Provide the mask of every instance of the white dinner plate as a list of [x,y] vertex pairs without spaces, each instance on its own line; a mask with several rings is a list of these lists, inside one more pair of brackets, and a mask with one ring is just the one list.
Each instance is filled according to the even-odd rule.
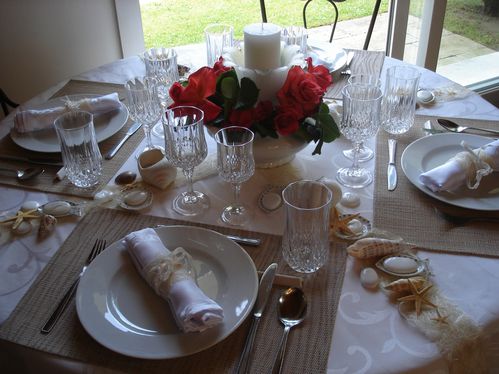
[[84,328],[97,342],[114,351],[128,356],[149,359],[168,359],[190,355],[208,348],[218,343],[234,331],[243,322],[250,312],[256,299],[258,288],[258,279],[256,269],[250,256],[237,244],[223,235],[207,229],[187,226],[163,226],[155,229],[166,247],[172,250],[181,246],[192,256],[197,274],[197,282],[206,295],[215,300],[224,309],[224,319],[222,324],[199,333],[183,333],[177,327],[167,301],[159,297],[140,275],[134,266],[121,240],[112,244],[91,263],[81,278],[76,297],[77,313]]
[[[51,152],[60,152],[60,147],[58,138],[55,129],[50,128],[48,129],[26,133],[19,133],[13,130],[10,133],[12,139],[15,143],[23,148],[33,151],[50,153]],[[125,105],[120,102],[120,109],[94,116],[94,125],[97,141],[100,142],[107,139],[116,133],[124,126],[128,119],[129,112]],[[89,98],[99,97],[103,95],[87,94],[82,95],[69,95],[52,99],[44,103],[24,108],[24,110],[37,110],[53,108],[64,105],[64,100],[68,98],[73,101]]]
[[332,74],[344,68],[346,64],[347,60],[347,54],[345,50],[341,48],[336,47],[330,43],[324,42],[308,42],[308,57],[312,57],[312,61],[314,65],[320,64],[326,66]]
[[407,146],[401,157],[401,164],[403,171],[412,184],[431,197],[452,205],[469,209],[489,211],[499,210],[499,192],[491,193],[490,191],[499,188],[499,173],[495,172],[490,175],[483,178],[478,189],[471,190],[464,186],[457,190],[452,192],[444,191],[436,193],[430,190],[419,181],[419,175],[444,163],[455,155],[463,150],[460,144],[464,140],[472,149],[477,148],[491,142],[491,138],[468,134],[436,134],[421,138]]

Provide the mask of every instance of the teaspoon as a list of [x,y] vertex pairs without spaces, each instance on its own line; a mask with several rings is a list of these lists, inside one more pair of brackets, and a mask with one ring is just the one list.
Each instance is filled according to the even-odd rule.
[[284,291],[281,295],[278,302],[278,312],[280,320],[284,326],[284,332],[280,344],[278,354],[276,358],[272,372],[273,374],[280,373],[282,369],[286,347],[287,339],[291,327],[297,325],[303,321],[305,317],[307,309],[307,302],[303,291],[299,288],[292,287]]
[[499,135],[499,131],[473,127],[467,126],[461,126],[454,122],[450,120],[444,119],[437,119],[438,123],[443,127],[449,131],[459,133],[464,132],[468,132],[465,130],[474,130],[486,132],[491,133],[497,135]]
[[22,169],[18,169],[0,168],[0,172],[9,174],[14,176],[18,178],[17,179],[21,181],[25,181],[34,177],[44,172],[44,169],[40,168],[28,167],[30,168]]

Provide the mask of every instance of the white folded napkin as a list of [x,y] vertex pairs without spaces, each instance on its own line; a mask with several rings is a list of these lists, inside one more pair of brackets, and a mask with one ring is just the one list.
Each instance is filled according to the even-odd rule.
[[419,181],[434,192],[447,191],[452,191],[464,185],[470,189],[474,189],[478,188],[480,182],[483,177],[495,171],[499,171],[499,140],[496,140],[477,149],[471,150],[464,141],[461,144],[465,151],[460,152],[443,164],[420,175]]
[[168,301],[179,328],[185,332],[200,332],[217,325],[223,321],[223,309],[214,301],[204,294],[202,290],[197,286],[192,277],[191,257],[184,249],[180,247],[171,252],[164,245],[156,233],[152,228],[146,228],[129,234],[124,238],[124,242],[135,266],[142,276],[155,291],[159,295]]
[[65,105],[57,107],[41,110],[25,110],[17,112],[14,118],[14,129],[20,133],[24,133],[41,130],[52,127],[56,118],[69,111],[77,109],[87,111],[95,115],[102,114],[120,108],[121,104],[117,93],[112,93],[110,94],[93,98],[88,98],[76,101],[72,101],[68,99],[63,99]]

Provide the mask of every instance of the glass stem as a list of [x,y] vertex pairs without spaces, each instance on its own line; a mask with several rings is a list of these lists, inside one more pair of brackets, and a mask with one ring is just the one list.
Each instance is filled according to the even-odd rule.
[[193,194],[194,196],[193,184],[192,180],[193,174],[193,168],[189,168],[187,169],[183,169],[183,173],[188,182],[187,185],[187,194],[192,196]]
[[362,142],[358,142],[354,144],[353,160],[352,169],[357,170],[359,167],[359,161],[358,163],[359,153],[360,151],[362,146]]
[[234,198],[234,205],[238,206],[239,204],[239,199],[240,195],[241,185],[240,183],[235,183],[233,184]]
[[152,145],[151,127],[148,125],[144,125],[145,134],[146,138],[146,147],[149,149],[153,148]]

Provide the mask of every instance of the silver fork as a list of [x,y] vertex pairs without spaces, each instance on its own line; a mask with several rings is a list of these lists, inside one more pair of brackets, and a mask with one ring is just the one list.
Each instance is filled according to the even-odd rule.
[[354,56],[354,52],[353,51],[349,51],[347,54],[347,61],[345,67],[340,73],[342,75],[351,75],[352,73],[350,67],[351,62],[352,62]]
[[97,239],[80,273],[66,293],[60,301],[56,308],[52,313],[49,318],[44,325],[41,330],[41,334],[48,334],[52,329],[60,318],[66,309],[69,304],[75,293],[81,277],[85,271],[87,267],[106,247],[106,241],[101,239]]

